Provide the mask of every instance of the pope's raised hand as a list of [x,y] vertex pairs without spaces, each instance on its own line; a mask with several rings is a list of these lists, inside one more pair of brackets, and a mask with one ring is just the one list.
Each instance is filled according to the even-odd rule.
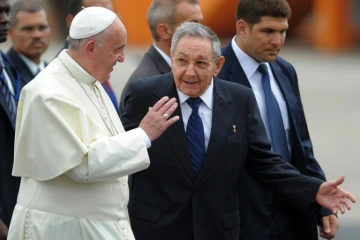
[[167,96],[162,98],[152,107],[150,107],[148,112],[145,116],[140,123],[139,127],[143,129],[148,136],[151,142],[157,138],[170,126],[179,120],[179,116],[170,117],[176,109],[178,107],[178,103],[176,102],[176,98],[171,98],[170,100]]

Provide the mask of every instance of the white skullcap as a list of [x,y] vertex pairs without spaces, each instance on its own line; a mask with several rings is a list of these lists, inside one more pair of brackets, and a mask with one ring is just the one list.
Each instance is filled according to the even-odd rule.
[[112,24],[117,17],[117,15],[109,9],[101,7],[87,7],[80,11],[74,18],[72,22],[70,27],[69,36],[73,39],[83,39],[97,34],[104,30]]

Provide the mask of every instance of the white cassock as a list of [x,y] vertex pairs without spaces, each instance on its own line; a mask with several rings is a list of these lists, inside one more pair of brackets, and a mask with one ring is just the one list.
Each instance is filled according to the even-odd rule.
[[10,226],[8,240],[32,239],[37,240],[76,240],[80,239],[93,240],[117,240],[134,239],[129,223],[127,208],[129,193],[127,175],[147,168],[150,164],[145,141],[146,135],[140,128],[125,132],[115,109],[100,83],[82,69],[64,50],[55,60],[22,90],[18,107],[13,175],[22,177],[18,199]]

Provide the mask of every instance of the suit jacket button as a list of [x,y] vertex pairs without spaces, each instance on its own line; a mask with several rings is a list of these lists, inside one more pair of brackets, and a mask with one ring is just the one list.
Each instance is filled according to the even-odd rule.
[[198,194],[198,189],[194,188],[193,190],[193,194],[196,195]]
[[272,200],[272,194],[271,193],[267,193],[265,197],[267,200]]

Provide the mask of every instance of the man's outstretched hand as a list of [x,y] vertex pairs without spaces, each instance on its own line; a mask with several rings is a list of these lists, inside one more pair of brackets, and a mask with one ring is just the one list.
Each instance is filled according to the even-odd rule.
[[332,210],[335,215],[339,209],[342,214],[346,213],[345,212],[345,206],[350,211],[351,207],[350,201],[354,203],[356,202],[356,198],[349,192],[346,191],[339,187],[344,181],[344,176],[341,176],[339,179],[322,183],[316,195],[315,199],[317,203],[324,207]]

